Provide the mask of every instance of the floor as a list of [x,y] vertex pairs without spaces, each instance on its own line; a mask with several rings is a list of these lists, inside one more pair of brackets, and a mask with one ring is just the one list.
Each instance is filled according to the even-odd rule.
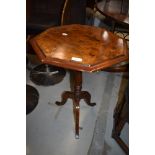
[[[64,106],[59,106],[55,105],[55,101],[60,100],[61,93],[65,90],[70,90],[69,79],[69,74],[68,70],[65,77],[62,82],[53,86],[47,86],[49,87],[35,85],[29,78],[29,70],[27,70],[27,84],[34,86],[38,90],[40,95],[39,102],[37,106],[33,112],[27,115],[26,121],[27,133],[26,131],[27,143],[27,155],[123,155],[125,154],[116,142],[111,138],[111,134],[113,123],[113,111],[117,101],[119,88],[121,80],[121,74],[115,73],[108,73],[103,71],[94,73],[83,73],[83,90],[87,90],[91,93],[92,97],[92,102],[96,102],[98,104],[94,107],[91,107],[85,104],[83,100],[81,100],[80,105],[80,139],[75,139],[74,130],[74,122],[72,110],[72,101],[68,100]],[[123,138],[128,144],[128,126],[126,126]]]

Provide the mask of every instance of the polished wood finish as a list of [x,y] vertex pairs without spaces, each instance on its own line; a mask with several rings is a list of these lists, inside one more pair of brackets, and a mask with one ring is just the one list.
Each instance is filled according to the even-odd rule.
[[[86,71],[91,72],[106,68],[118,63],[128,60],[128,49],[126,41],[110,32],[107,31],[107,30],[95,27],[83,25],[74,24],[72,25],[66,25],[64,26],[51,28],[38,35],[31,40],[31,45],[35,50],[42,62],[58,66],[65,68],[81,71]],[[75,59],[80,59],[80,61],[76,61]]]
[[68,25],[59,27],[51,28],[47,30],[33,38],[32,38],[30,42],[35,51],[42,62],[65,68],[73,70],[71,72],[73,75],[73,91],[66,91],[62,94],[62,98],[61,102],[56,102],[57,105],[64,105],[69,97],[73,100],[73,108],[75,119],[75,128],[76,138],[79,138],[79,120],[80,108],[79,103],[81,99],[84,99],[86,103],[90,106],[94,106],[96,104],[90,102],[91,96],[87,91],[81,91],[82,87],[82,71],[86,71],[91,72],[106,68],[118,63],[128,60],[128,50],[127,46],[126,41],[116,36],[112,33],[107,31],[107,30],[95,27],[83,25],[74,24],[72,25]]
[[97,103],[92,103],[90,102],[91,96],[87,91],[81,91],[82,87],[82,72],[78,71],[72,71],[73,79],[74,79],[73,84],[73,91],[65,91],[62,95],[62,101],[60,102],[57,101],[56,104],[60,106],[65,104],[68,98],[72,99],[73,101],[73,109],[75,120],[75,136],[78,140],[79,136],[79,119],[80,111],[80,107],[79,103],[81,99],[84,99],[87,104],[87,105],[91,106],[95,106],[96,104]]

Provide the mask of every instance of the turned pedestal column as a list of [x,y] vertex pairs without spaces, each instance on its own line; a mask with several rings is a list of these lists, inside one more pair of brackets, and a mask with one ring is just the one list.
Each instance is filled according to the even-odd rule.
[[[81,99],[84,99],[87,105],[91,106],[95,106],[96,104],[97,103],[92,103],[90,102],[91,98],[91,96],[89,92],[85,91],[81,91],[82,87],[82,72],[80,71],[71,71],[71,74],[69,75],[73,75],[73,90],[71,91],[66,91],[62,94],[62,98],[61,102],[58,102],[57,100],[56,104],[60,106],[65,104],[68,98],[71,98],[73,101],[73,111],[75,119],[75,138],[79,139],[79,122],[80,108],[80,104],[79,104]],[[72,82],[71,84],[71,89],[72,87]],[[70,78],[72,78],[71,76]]]

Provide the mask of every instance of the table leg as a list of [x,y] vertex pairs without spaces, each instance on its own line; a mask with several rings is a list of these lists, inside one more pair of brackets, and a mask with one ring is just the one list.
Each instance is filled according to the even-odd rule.
[[81,91],[82,87],[82,72],[78,71],[72,71],[73,75],[73,91],[66,91],[62,94],[62,98],[61,102],[58,102],[57,100],[56,104],[60,106],[60,105],[64,105],[69,97],[70,98],[73,100],[73,110],[75,121],[75,138],[78,139],[79,137],[79,120],[80,110],[80,106],[79,104],[81,99],[84,99],[87,104],[87,105],[91,106],[95,106],[96,104],[97,103],[92,103],[90,102],[91,98],[91,95],[86,91]]

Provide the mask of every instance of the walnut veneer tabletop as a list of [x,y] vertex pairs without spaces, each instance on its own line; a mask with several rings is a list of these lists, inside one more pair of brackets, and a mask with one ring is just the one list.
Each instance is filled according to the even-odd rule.
[[110,32],[105,29],[86,25],[72,24],[74,25],[67,25],[63,26],[53,27],[36,36],[29,41],[42,62],[53,65],[61,67],[75,70],[80,71],[86,71],[91,72],[106,68],[121,62],[128,60],[128,47],[126,41]]

